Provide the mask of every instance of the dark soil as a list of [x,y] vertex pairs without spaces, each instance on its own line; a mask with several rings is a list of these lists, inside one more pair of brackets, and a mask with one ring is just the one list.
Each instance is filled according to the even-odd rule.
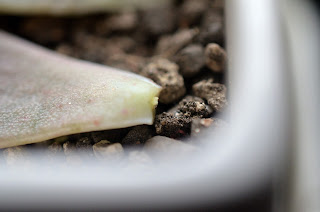
[[58,152],[64,152],[66,157],[79,149],[88,153],[88,157],[94,156],[94,150],[113,143],[121,143],[123,147],[134,146],[143,146],[147,140],[157,135],[182,140],[190,136],[197,135],[203,128],[224,126],[226,122],[212,117],[218,113],[222,112],[227,104],[225,80],[226,64],[224,17],[223,1],[215,0],[180,0],[169,6],[155,8],[150,10],[109,14],[99,14],[81,17],[28,17],[0,16],[0,27],[5,30],[66,55],[73,57],[123,69],[148,77],[163,87],[160,97],[154,125],[150,126],[143,125],[128,128],[71,135],[42,143],[49,151],[53,155]]

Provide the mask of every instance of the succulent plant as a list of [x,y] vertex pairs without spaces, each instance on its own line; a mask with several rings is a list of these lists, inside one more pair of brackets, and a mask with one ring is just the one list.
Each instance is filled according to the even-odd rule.
[[158,96],[161,88],[150,80],[135,74],[96,64],[70,58],[53,52],[4,32],[0,30],[0,148],[38,142],[65,135],[77,133],[127,127],[142,124],[153,124],[154,110],[157,104]]
[[169,2],[169,0],[109,0],[0,0],[0,13],[14,14],[23,15],[51,15],[55,16],[64,15],[78,15],[92,13],[110,11],[129,9],[136,8],[145,8],[155,6],[153,5],[165,4]]

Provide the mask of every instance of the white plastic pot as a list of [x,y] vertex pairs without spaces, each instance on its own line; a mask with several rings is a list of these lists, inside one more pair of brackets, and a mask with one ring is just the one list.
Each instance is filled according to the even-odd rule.
[[[319,85],[315,85],[313,75],[316,66],[310,67],[310,71],[306,73],[308,77],[302,78],[299,82],[292,80],[299,75],[300,63],[290,67],[290,59],[297,59],[296,51],[304,46],[296,46],[295,40],[304,38],[291,37],[289,33],[297,33],[296,29],[297,25],[291,22],[295,18],[276,0],[261,0],[257,1],[247,0],[229,0],[227,4],[227,39],[229,59],[230,106],[225,114],[230,121],[230,127],[209,133],[199,138],[205,140],[206,145],[201,153],[189,157],[182,161],[171,159],[157,166],[140,168],[138,165],[129,170],[118,169],[116,164],[104,168],[98,167],[76,169],[72,168],[59,169],[53,172],[46,169],[39,168],[32,170],[26,170],[22,167],[9,170],[0,170],[0,206],[7,208],[64,208],[83,209],[106,208],[120,208],[124,209],[157,207],[165,208],[197,206],[205,204],[216,204],[248,195],[274,179],[283,169],[287,155],[293,140],[300,142],[300,137],[292,134],[294,127],[302,127],[297,133],[318,134],[318,131],[305,132],[303,127],[306,121],[301,114],[319,114],[315,109],[314,105],[309,104],[310,111],[300,104],[306,91],[300,92],[300,83],[311,86],[316,95],[319,95]],[[316,103],[320,103],[318,96],[312,100]],[[315,137],[308,137],[310,143],[314,142]],[[315,63],[315,57],[305,59]],[[292,58],[285,57],[292,54]],[[318,118],[315,123],[320,123]],[[287,40],[288,34],[291,40]]]

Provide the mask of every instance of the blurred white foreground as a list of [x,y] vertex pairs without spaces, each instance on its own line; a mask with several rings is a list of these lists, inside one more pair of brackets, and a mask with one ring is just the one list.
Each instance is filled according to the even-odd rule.
[[[282,211],[289,208],[298,211],[320,211],[315,199],[319,197],[319,177],[315,171],[319,166],[319,145],[316,141],[319,135],[319,112],[316,108],[319,103],[319,59],[319,48],[312,48],[319,44],[319,32],[314,25],[315,19],[308,7],[301,1],[291,1],[298,4],[287,5],[275,0],[228,0],[227,5],[227,24],[229,64],[229,77],[231,94],[229,111],[224,114],[230,118],[230,128],[206,134],[202,138],[206,144],[200,154],[194,154],[179,160],[170,158],[151,166],[132,163],[125,170],[118,164],[108,164],[104,167],[94,165],[87,167],[58,167],[54,169],[40,166],[31,168],[25,167],[17,167],[10,169],[2,168],[0,178],[0,204],[2,208],[72,208],[77,209],[112,208],[185,207],[211,203],[215,204],[239,198],[257,190],[272,180],[279,182],[293,182],[284,190],[276,187],[274,192],[283,192],[279,197],[286,196],[282,199],[275,199],[274,210]],[[286,173],[292,171],[288,180],[280,173]],[[290,193],[293,201],[284,202]],[[292,157],[289,164],[287,158]]]

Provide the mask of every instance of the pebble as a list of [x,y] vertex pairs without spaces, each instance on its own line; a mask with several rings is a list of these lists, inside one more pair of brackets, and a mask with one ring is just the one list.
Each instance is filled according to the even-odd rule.
[[170,113],[165,112],[156,116],[155,121],[155,125],[156,133],[159,135],[166,136],[172,138],[177,138],[182,137],[189,134],[190,133],[191,123],[191,119],[187,117],[181,116],[176,116]]
[[3,155],[4,161],[6,162],[7,166],[24,165],[30,164],[28,163],[30,162],[28,159],[30,155],[26,148],[27,147],[20,146],[16,146],[18,147],[12,147],[4,149],[2,153]]
[[198,38],[199,42],[203,44],[204,46],[210,43],[217,43],[221,45],[225,44],[224,43],[225,34],[224,29],[224,21],[223,14],[221,9],[213,8],[209,8],[206,12],[203,17],[202,24],[201,22],[200,32]]
[[211,106],[214,111],[220,112],[226,107],[227,103],[226,95],[227,91],[226,86],[222,84],[218,83],[213,83],[213,82],[212,78],[208,80],[203,80],[193,85],[193,87],[192,87],[194,95],[207,100],[208,104]]
[[145,125],[139,125],[141,126],[136,126],[132,128],[124,138],[121,143],[123,145],[135,145],[144,144],[146,141],[147,140],[152,137],[153,133],[152,129],[149,126]]
[[125,169],[126,173],[131,174],[132,172],[136,172],[137,170],[144,173],[144,175],[147,175],[153,172],[157,167],[158,166],[155,166],[154,162],[150,156],[144,151],[138,150],[132,150],[134,151],[130,151],[127,156],[125,161],[123,161],[124,167],[124,171]]
[[161,6],[147,9],[142,12],[142,25],[147,33],[154,36],[158,36],[164,34],[169,33],[173,31],[176,25],[176,18],[175,14],[171,5],[163,5]]
[[127,11],[129,12],[125,12],[118,14],[116,14],[110,17],[107,17],[102,20],[97,22],[95,26],[95,30],[97,35],[105,36],[111,33],[112,32],[117,32],[121,31],[122,32],[134,30],[137,26],[138,22],[138,17],[136,13],[131,11]]
[[185,77],[192,77],[198,74],[205,63],[204,58],[204,50],[202,46],[198,44],[191,44],[184,48],[180,51],[178,53],[175,57],[175,61],[179,66],[180,70],[179,70],[181,74]]
[[172,57],[181,49],[192,42],[192,41],[199,32],[198,29],[194,28],[196,29],[185,29],[179,30],[175,33],[172,35],[167,35],[160,37],[159,41],[157,43],[155,50],[155,55],[159,55],[162,57],[166,58],[170,58]]
[[119,143],[110,143],[110,142],[106,140],[103,140],[93,145],[93,151],[96,157],[100,159],[118,160],[122,158],[124,154],[124,151],[122,145]]
[[182,98],[186,92],[186,90],[183,77],[179,74],[178,69],[179,69],[178,65],[166,59],[162,58],[158,58],[145,66],[142,71],[142,75],[143,75],[151,79],[162,87],[162,89],[159,96],[159,100],[161,103],[168,104],[175,102]]
[[135,48],[136,43],[131,38],[124,36],[120,36],[114,37],[107,39],[106,38],[94,35],[90,35],[84,32],[78,32],[74,34],[75,48],[74,52],[77,52],[77,57],[93,62],[100,63],[105,63],[106,59],[113,55],[127,52]]
[[63,146],[62,148],[62,143],[57,141],[54,142],[50,145],[48,147],[48,153],[50,156],[54,156],[58,155],[64,151]]
[[179,104],[176,104],[168,110],[166,111],[162,111],[165,112],[166,112],[175,116],[179,116],[180,114],[179,108]]
[[179,11],[179,25],[182,27],[190,27],[190,26],[198,23],[205,12],[206,8],[207,10],[208,1],[206,0],[185,0],[182,4]]
[[[214,118],[196,118],[192,120],[191,129],[191,137],[196,137],[205,135],[202,133],[204,132],[210,127],[211,129],[222,128],[228,126],[227,122],[223,121],[222,119]],[[200,143],[196,140],[193,140],[194,143]]]
[[87,137],[83,137],[79,139],[78,140],[76,143],[76,147],[77,149],[86,150],[91,148],[92,147],[92,143],[90,139]]
[[223,10],[225,7],[225,0],[214,0],[216,1],[212,2],[212,6],[213,8],[217,8]]
[[221,72],[225,71],[226,66],[227,62],[227,56],[225,51],[220,45],[213,43],[211,43],[207,45],[205,49],[205,62],[208,68],[209,68],[214,72]]
[[63,143],[62,147],[63,147],[64,154],[67,156],[71,156],[71,155],[75,154],[76,150],[76,146],[75,143],[68,141],[64,143]]
[[202,118],[203,117],[207,117],[213,113],[212,108],[205,104],[204,100],[198,97],[187,95],[184,99],[179,102],[178,107],[178,112],[176,112],[182,116],[193,118],[194,117],[198,117]]
[[77,149],[77,150],[82,157],[91,157],[93,156],[92,143],[91,139],[90,139],[87,137],[83,137],[77,140],[75,145]]
[[93,141],[93,143],[97,143],[101,141],[102,140],[107,139],[106,137],[107,131],[93,131],[95,132],[91,132],[91,137]]
[[141,165],[145,165],[152,164],[152,160],[148,154],[147,155],[144,151],[140,151],[136,150],[134,151],[130,151],[128,155],[128,158],[129,162],[135,163]]
[[192,120],[191,131],[191,136],[196,136],[200,134],[198,133],[202,133],[202,131],[210,127],[210,126],[215,127],[223,127],[227,126],[226,122],[220,119],[214,118],[196,118]]
[[124,53],[120,53],[111,56],[107,58],[104,64],[110,66],[124,70],[129,70],[127,71],[133,72],[137,74],[140,74],[141,70],[144,66],[146,63],[146,58],[135,55],[132,55]]
[[65,155],[66,163],[69,164],[67,165],[78,166],[83,164],[82,155],[81,153],[80,155],[78,150],[77,152],[76,144],[70,141],[66,141],[68,142],[63,143],[63,150]]
[[46,159],[47,164],[54,165],[58,165],[58,164],[66,162],[66,157],[64,153],[63,144],[64,141],[54,141],[53,143],[49,145],[46,152],[47,152],[47,156]]
[[151,158],[158,159],[161,161],[169,161],[173,159],[182,159],[188,157],[195,154],[197,151],[198,153],[198,148],[189,144],[173,139],[163,136],[155,136],[147,141],[144,147],[144,151],[148,154],[149,154]]

